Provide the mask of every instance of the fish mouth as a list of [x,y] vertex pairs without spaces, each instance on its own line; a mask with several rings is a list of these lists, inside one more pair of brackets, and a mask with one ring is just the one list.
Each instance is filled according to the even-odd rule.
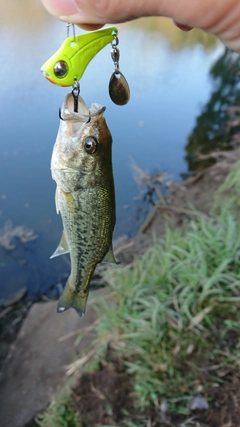
[[[92,118],[102,114],[106,109],[106,107],[104,106],[100,106],[102,107],[97,110],[98,111],[92,112],[90,107],[89,114],[85,114],[77,113],[73,111],[69,111],[68,113],[68,117],[67,119],[72,120],[74,120],[82,122],[89,122],[91,119]],[[66,119],[67,118],[65,118],[63,117],[65,121]]]
[[72,120],[82,122],[89,122],[92,118],[102,114],[105,111],[106,107],[96,103],[93,103],[90,108],[91,109],[88,109],[83,99],[79,96],[78,99],[78,112],[74,112],[74,99],[72,95],[72,93],[71,93],[66,96],[61,111],[61,118],[64,120]]

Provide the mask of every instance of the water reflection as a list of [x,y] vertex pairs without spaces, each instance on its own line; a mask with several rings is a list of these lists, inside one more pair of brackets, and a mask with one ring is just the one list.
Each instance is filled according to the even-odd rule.
[[[40,67],[62,42],[65,36],[65,25],[49,16],[37,0],[9,0],[0,4],[0,58],[1,62],[0,111],[0,229],[10,219],[13,227],[26,226],[39,236],[37,240],[20,245],[10,253],[0,247],[0,296],[26,285],[32,294],[45,290],[53,283],[59,280],[70,266],[66,258],[49,260],[59,241],[62,229],[60,217],[56,215],[54,203],[55,185],[50,176],[50,158],[59,123],[58,109],[68,90],[52,85],[41,76]],[[113,158],[117,203],[117,222],[115,236],[132,232],[135,224],[133,199],[138,193],[137,185],[133,179],[130,164],[132,158],[142,169],[152,171],[158,169],[166,170],[174,179],[181,179],[180,174],[188,169],[184,156],[184,147],[199,110],[199,105],[207,102],[212,89],[212,83],[208,78],[209,69],[224,49],[216,40],[199,32],[183,33],[172,24],[170,20],[149,18],[119,25],[120,43],[120,69],[128,80],[131,90],[131,100],[125,107],[113,105],[108,95],[108,83],[114,67],[107,47],[93,59],[81,81],[81,93],[87,105],[96,102],[106,105],[106,120],[113,136]]]
[[240,57],[226,48],[222,55],[211,68],[210,75],[213,81],[213,85],[214,89],[209,100],[204,107],[197,119],[196,125],[188,139],[188,143],[186,147],[187,154],[186,158],[189,166],[189,170],[194,170],[203,168],[210,165],[215,161],[212,159],[202,160],[198,160],[198,155],[208,153],[217,148],[222,149],[231,149],[232,131],[236,132],[238,129],[229,127],[229,120],[228,107],[234,105],[239,105],[240,99],[240,86],[239,79]]

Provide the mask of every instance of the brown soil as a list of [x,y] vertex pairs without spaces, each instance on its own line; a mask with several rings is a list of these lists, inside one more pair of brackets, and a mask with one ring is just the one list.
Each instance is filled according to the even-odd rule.
[[240,375],[235,373],[230,373],[223,384],[219,387],[214,388],[208,391],[208,396],[212,403],[209,410],[207,414],[202,417],[202,419],[205,423],[211,427],[221,427],[225,426],[234,427],[240,427]]
[[101,363],[97,371],[90,373],[86,373],[81,376],[73,392],[75,405],[75,409],[80,412],[82,425],[84,427],[103,425],[120,425],[126,416],[126,413],[133,413],[134,411],[133,400],[131,396],[132,388],[127,374],[124,370],[123,365],[120,361],[116,360],[112,363]]
[[[210,404],[208,410],[202,411],[192,411],[188,414],[183,416],[169,413],[158,410],[154,408],[143,411],[134,407],[133,392],[131,380],[124,370],[122,362],[116,359],[100,365],[98,370],[81,376],[73,392],[75,410],[81,414],[81,427],[113,426],[146,426],[140,422],[144,419],[148,419],[146,427],[158,427],[169,426],[176,427],[180,426],[207,427],[240,427],[240,375],[233,372],[229,373],[220,387],[213,387],[207,391],[206,397]],[[189,423],[185,424],[188,419]]]

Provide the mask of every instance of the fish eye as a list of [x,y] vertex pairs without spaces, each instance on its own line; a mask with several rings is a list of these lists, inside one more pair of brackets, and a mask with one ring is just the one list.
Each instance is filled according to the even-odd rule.
[[85,138],[84,143],[84,147],[85,151],[89,154],[95,154],[98,148],[98,142],[96,138],[92,136],[89,136]]
[[54,67],[54,72],[55,76],[59,78],[63,78],[67,75],[68,71],[68,66],[66,62],[62,60],[61,60],[57,62]]

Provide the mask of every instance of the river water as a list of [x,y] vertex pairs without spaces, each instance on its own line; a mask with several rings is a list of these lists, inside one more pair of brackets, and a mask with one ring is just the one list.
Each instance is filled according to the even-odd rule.
[[[69,89],[54,86],[42,77],[40,67],[58,48],[66,36],[66,25],[50,17],[37,0],[9,0],[0,4],[0,57],[1,61],[0,112],[0,228],[11,233],[15,226],[23,226],[33,229],[38,238],[25,244],[12,240],[15,249],[7,251],[0,246],[0,299],[26,285],[30,294],[34,295],[47,290],[49,286],[61,279],[70,266],[66,258],[49,260],[59,241],[62,229],[60,217],[56,215],[54,199],[55,185],[50,174],[50,158],[59,123],[58,109]],[[147,18],[119,26],[120,69],[128,80],[131,90],[131,99],[128,105],[120,107],[113,104],[108,95],[108,82],[113,69],[109,46],[105,47],[90,63],[81,81],[81,94],[87,105],[96,102],[106,105],[105,116],[113,137],[113,159],[117,204],[117,220],[115,237],[136,231],[134,215],[136,211],[134,199],[139,193],[130,164],[133,160],[141,168],[150,172],[159,169],[167,171],[174,180],[181,180],[181,175],[188,172],[185,149],[188,139],[196,123],[196,119],[209,99],[214,86],[209,74],[212,67],[223,54],[225,48],[215,38],[198,31],[184,33],[179,30],[167,19]]]

